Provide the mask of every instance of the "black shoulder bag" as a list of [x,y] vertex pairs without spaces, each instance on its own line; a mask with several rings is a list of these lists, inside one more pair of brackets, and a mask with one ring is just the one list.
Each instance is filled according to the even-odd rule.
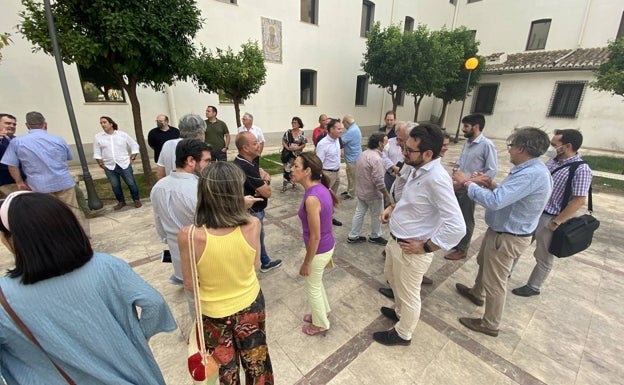
[[[289,148],[283,147],[282,151],[281,152],[281,159],[282,163],[286,163],[294,156],[292,152]],[[287,133],[288,144],[294,143],[294,138],[291,130],[288,130]]]
[[[588,213],[580,216],[571,218],[562,224],[553,232],[553,236],[549,248],[549,252],[557,257],[561,258],[571,256],[588,248],[591,244],[594,232],[598,229],[600,223],[593,215],[592,189],[590,184],[588,199]],[[577,168],[582,164],[587,163],[584,161],[578,161],[565,165],[561,166],[552,171],[551,175],[563,168],[569,167],[567,180],[561,207],[565,208],[572,196],[572,181]]]

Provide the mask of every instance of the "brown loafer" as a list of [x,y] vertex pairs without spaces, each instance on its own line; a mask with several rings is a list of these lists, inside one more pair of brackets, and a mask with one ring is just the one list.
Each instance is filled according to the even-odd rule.
[[474,331],[482,333],[490,336],[497,337],[499,333],[499,329],[492,329],[488,328],[483,325],[482,319],[478,318],[471,318],[463,317],[459,318],[459,322],[466,327]]
[[457,290],[459,294],[468,299],[476,305],[479,306],[483,306],[484,304],[484,300],[477,297],[470,292],[470,288],[460,283],[456,283],[456,290]]
[[467,254],[465,251],[455,250],[452,251],[452,252],[444,256],[445,259],[450,260],[458,260],[466,258]]
[[142,207],[142,204],[140,200],[136,200],[134,201],[134,205],[137,209],[138,208]]
[[422,280],[422,284],[425,285],[432,285],[433,283],[432,279],[426,276],[423,276]]
[[115,210],[119,210],[127,205],[126,204],[125,202],[118,202],[118,204],[112,208]]

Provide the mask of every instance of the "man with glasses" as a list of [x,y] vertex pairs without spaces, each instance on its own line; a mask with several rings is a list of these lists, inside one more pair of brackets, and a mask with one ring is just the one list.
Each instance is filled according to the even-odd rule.
[[161,151],[163,146],[167,141],[172,139],[176,139],[180,137],[180,131],[175,127],[169,125],[169,118],[165,115],[161,114],[156,117],[156,125],[158,126],[150,130],[148,134],[148,144],[154,151],[154,161],[157,162]]
[[211,147],[199,139],[183,139],[176,144],[175,154],[176,171],[158,181],[151,190],[150,197],[153,207],[156,229],[160,238],[169,246],[173,268],[173,272],[168,281],[174,285],[183,285],[182,272],[177,236],[181,228],[193,224],[195,210],[197,203],[197,189],[199,177],[203,169],[209,166],[211,162]]
[[380,218],[383,223],[389,223],[391,238],[386,246],[386,260],[383,273],[394,290],[395,308],[381,307],[381,313],[397,323],[390,330],[372,333],[374,340],[385,345],[409,345],[420,316],[421,300],[420,296],[421,282],[424,274],[430,266],[434,251],[440,249],[448,250],[465,235],[465,226],[458,203],[454,198],[451,178],[442,165],[439,155],[443,142],[443,134],[438,126],[431,124],[421,124],[411,130],[403,151],[405,163],[412,167],[399,200],[385,209]]
[[471,330],[494,337],[498,336],[506,298],[506,284],[514,262],[530,244],[532,234],[536,229],[541,214],[552,192],[552,179],[546,166],[538,158],[544,154],[549,145],[549,139],[545,132],[537,128],[527,127],[516,130],[509,138],[507,146],[511,162],[514,166],[507,177],[497,186],[490,177],[482,173],[475,173],[471,177],[459,171],[453,174],[453,180],[466,188],[468,197],[486,208],[485,221],[488,227],[477,256],[478,270],[474,285],[470,288],[458,282],[455,287],[460,294],[478,306],[486,305],[483,317],[477,318],[461,317],[458,321]]
[[536,263],[526,285],[513,289],[512,293],[519,296],[528,297],[540,294],[542,286],[553,267],[555,257],[548,251],[554,231],[562,224],[574,216],[578,209],[582,207],[586,202],[592,179],[592,172],[587,163],[580,164],[572,176],[572,190],[570,196],[565,197],[565,192],[569,177],[570,165],[575,162],[583,162],[578,152],[583,140],[583,136],[580,131],[572,129],[555,130],[546,155],[552,158],[546,162],[546,166],[553,176],[553,192],[543,212],[540,217],[535,235],[536,247],[534,254]]
[[[340,184],[340,167],[341,145],[340,137],[343,135],[343,126],[339,119],[329,119],[327,125],[328,134],[318,142],[316,149],[316,154],[322,162],[323,171],[328,177],[330,181],[330,188],[337,197],[338,193],[338,189]],[[342,226],[342,222],[332,217],[332,224],[336,226]]]
[[176,145],[183,139],[196,139],[204,141],[204,138],[206,127],[204,120],[199,116],[194,114],[187,114],[182,117],[179,122],[180,134],[180,138],[168,140],[163,146],[157,162],[157,180],[161,179],[167,176],[177,168],[176,163]]

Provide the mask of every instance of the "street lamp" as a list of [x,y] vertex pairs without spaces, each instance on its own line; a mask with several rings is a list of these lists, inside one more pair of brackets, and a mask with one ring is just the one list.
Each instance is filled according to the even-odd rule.
[[87,192],[88,205],[91,210],[96,210],[102,208],[103,204],[97,195],[93,181],[87,165],[86,159],[72,104],[71,98],[67,84],[60,52],[57,39],[56,30],[51,9],[50,0],[44,0],[44,5],[52,47],[62,90],[71,125],[80,162],[82,168],[83,178]]
[[462,102],[461,110],[459,115],[458,124],[454,140],[454,143],[458,143],[458,138],[461,124],[461,120],[463,116],[465,101],[469,88],[470,79],[472,71],[477,68],[479,62],[476,57],[471,57],[466,60],[464,64],[465,69],[468,70],[468,76],[466,84],[466,88]]

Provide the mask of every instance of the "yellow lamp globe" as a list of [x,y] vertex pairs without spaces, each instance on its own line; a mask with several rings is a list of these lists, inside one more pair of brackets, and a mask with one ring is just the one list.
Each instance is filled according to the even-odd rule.
[[470,57],[472,58],[468,58],[465,62],[465,68],[470,71],[476,69],[479,63],[478,59],[475,57]]

